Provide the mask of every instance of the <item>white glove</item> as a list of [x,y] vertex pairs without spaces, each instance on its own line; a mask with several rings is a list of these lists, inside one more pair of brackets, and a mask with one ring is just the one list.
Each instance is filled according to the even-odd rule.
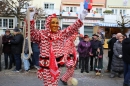
[[30,12],[30,21],[33,20],[35,13],[35,7],[33,6],[29,6],[28,9],[33,8],[33,11]]
[[119,55],[119,58],[122,58],[122,55]]
[[80,18],[79,18],[81,21],[84,20],[88,12],[85,8],[82,12],[82,14],[80,14]]
[[80,4],[79,14],[78,17],[81,21],[85,19],[85,18],[88,13],[89,12],[85,9],[84,8],[84,3],[82,1]]

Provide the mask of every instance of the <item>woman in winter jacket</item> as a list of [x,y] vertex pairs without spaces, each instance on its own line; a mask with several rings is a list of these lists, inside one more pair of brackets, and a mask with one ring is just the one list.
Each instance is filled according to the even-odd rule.
[[88,35],[85,35],[84,38],[84,40],[79,43],[78,48],[79,55],[81,56],[81,62],[82,66],[81,69],[81,73],[85,72],[84,71],[84,69],[86,73],[89,73],[89,69],[88,71],[89,67],[88,68],[89,63],[89,58],[91,54],[92,49],[91,48],[91,43],[90,43]]
[[116,42],[114,43],[113,52],[114,52],[112,62],[111,69],[112,67],[111,72],[111,76],[109,77],[114,78],[116,73],[118,73],[118,74],[121,79],[123,72],[124,68],[123,70],[124,65],[122,57],[122,46],[123,36],[120,36]]

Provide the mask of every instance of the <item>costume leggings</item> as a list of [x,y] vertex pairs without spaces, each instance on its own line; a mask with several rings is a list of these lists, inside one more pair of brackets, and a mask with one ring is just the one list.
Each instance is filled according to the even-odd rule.
[[73,76],[75,67],[71,67],[73,68],[67,68],[67,70],[63,76],[61,78],[62,81],[67,82],[69,78]]
[[[58,82],[60,74],[59,72],[59,74],[56,78],[56,79],[53,83],[52,78],[52,77],[50,73],[50,70],[48,69],[42,69],[40,70],[39,70],[37,74],[38,74],[38,78],[42,80],[43,80],[44,86],[58,86]],[[41,72],[41,70],[42,70],[42,71]]]

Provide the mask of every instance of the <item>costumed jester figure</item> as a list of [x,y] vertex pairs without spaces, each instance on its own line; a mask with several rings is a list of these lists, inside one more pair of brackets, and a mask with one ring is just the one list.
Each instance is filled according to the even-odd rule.
[[[39,79],[43,80],[44,84],[44,86],[58,86],[58,81],[60,73],[60,68],[59,70],[60,65],[64,63],[64,39],[66,39],[70,37],[75,33],[77,33],[79,28],[83,25],[82,21],[85,17],[87,15],[87,11],[86,10],[82,10],[82,12],[74,24],[71,25],[65,29],[60,31],[59,29],[58,31],[59,25],[59,21],[56,15],[57,14],[53,14],[49,16],[46,20],[45,25],[45,29],[41,30],[39,30],[35,29],[35,22],[33,18],[34,14],[35,11],[30,11],[30,29],[31,41],[39,44],[40,49],[39,66],[42,67],[38,70],[37,74]],[[35,7],[32,7],[32,9],[35,9]],[[26,23],[28,23],[27,21]]]
[[67,69],[67,70],[63,76],[62,76],[60,80],[61,80],[64,85],[67,85],[67,83],[70,77],[71,78],[73,76],[77,61],[77,55],[76,50],[77,52],[74,42],[78,34],[79,33],[75,34],[66,40],[65,44],[64,47],[65,45],[64,51],[65,49],[65,55],[64,53],[66,64],[65,62]]

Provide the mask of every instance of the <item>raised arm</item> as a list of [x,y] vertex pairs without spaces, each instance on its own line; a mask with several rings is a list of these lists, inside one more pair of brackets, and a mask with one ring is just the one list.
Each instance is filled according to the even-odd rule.
[[25,20],[26,30],[27,33],[26,34],[27,36],[29,28],[30,30],[31,41],[34,42],[39,43],[40,39],[40,31],[37,29],[35,29],[35,22],[34,18],[35,12],[35,8],[31,6],[29,7],[28,7],[27,11],[26,22]]
[[69,26],[65,29],[64,29],[62,33],[63,35],[63,36],[67,37],[67,38],[71,36],[75,33],[78,33],[78,29],[83,25],[83,21],[85,18],[88,12],[86,12],[88,11],[84,9],[84,3],[81,3],[80,6],[80,10],[78,16],[78,18],[75,23]]

